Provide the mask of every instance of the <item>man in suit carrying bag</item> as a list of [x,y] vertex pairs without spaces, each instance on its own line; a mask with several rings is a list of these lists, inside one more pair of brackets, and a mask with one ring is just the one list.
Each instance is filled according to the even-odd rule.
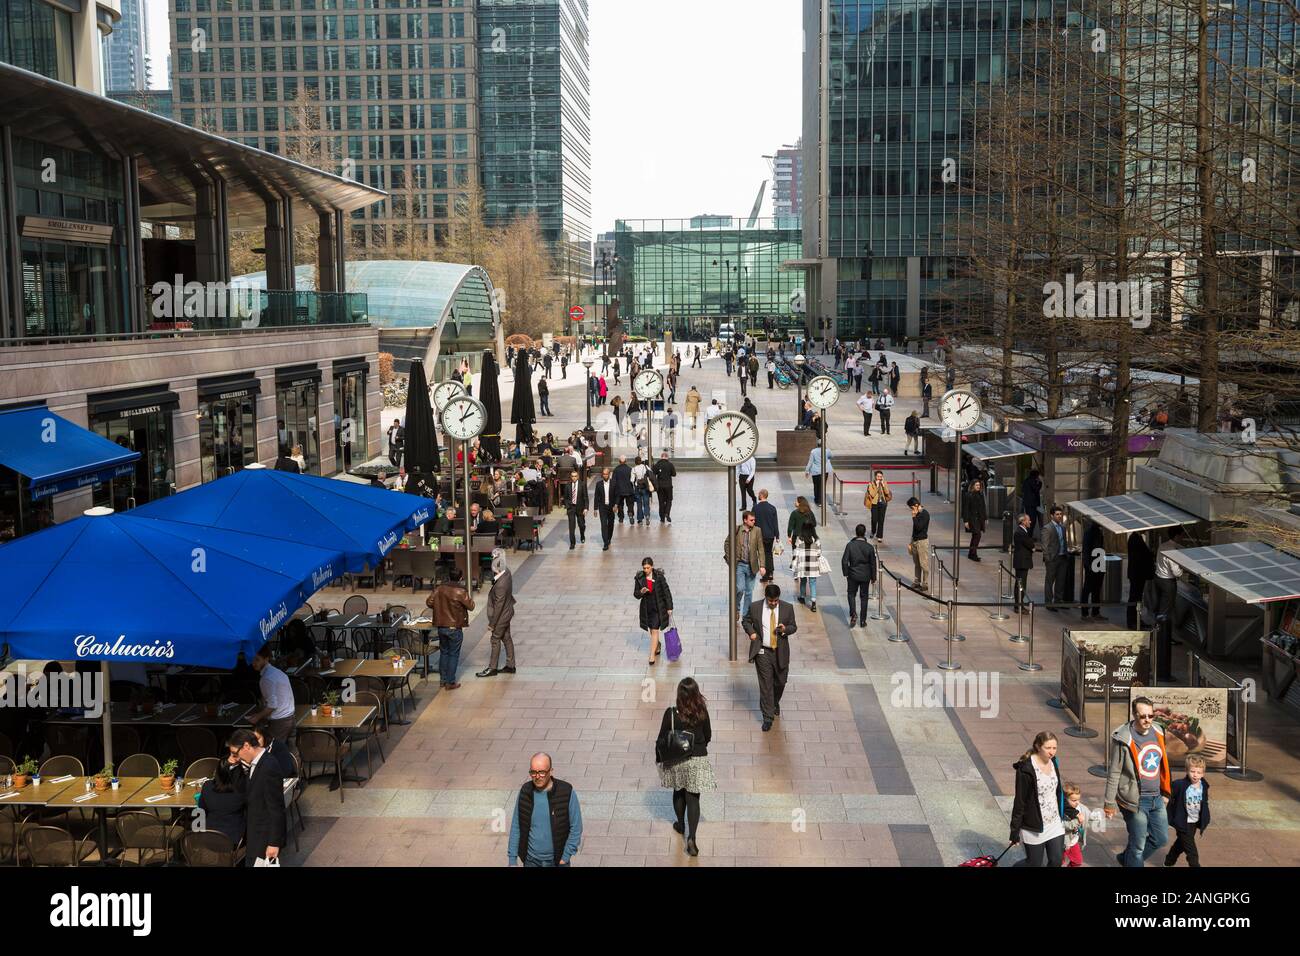
[[246,787],[247,807],[247,824],[245,866],[255,866],[259,859],[276,860],[285,842],[287,830],[284,797],[284,779],[280,766],[259,743],[254,733],[246,728],[233,732],[227,741],[228,751],[246,767],[248,775]]
[[565,486],[563,492],[567,515],[571,550],[575,549],[578,538],[575,534],[575,528],[585,544],[586,523],[585,516],[589,508],[589,496],[585,481],[583,481],[575,468],[570,473],[569,483]]
[[602,470],[601,477],[596,481],[594,489],[594,508],[597,512],[600,520],[604,552],[609,550],[614,530],[615,507],[617,502],[617,495],[609,467]]
[[750,638],[749,661],[755,664],[759,685],[763,732],[770,731],[774,719],[780,716],[780,702],[788,678],[790,655],[788,638],[798,631],[794,608],[790,603],[780,600],[781,591],[778,585],[770,584],[766,587],[764,601],[753,602],[742,621],[743,629]]

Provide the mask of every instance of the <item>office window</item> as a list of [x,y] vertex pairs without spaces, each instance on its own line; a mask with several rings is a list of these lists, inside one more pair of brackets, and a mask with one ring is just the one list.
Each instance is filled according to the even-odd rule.
[[274,42],[276,38],[275,31],[275,19],[267,16],[260,19],[260,38],[262,42]]
[[297,36],[297,24],[296,19],[292,16],[282,16],[280,19],[280,32],[282,40],[289,41],[295,40]]
[[361,48],[358,46],[349,46],[344,48],[344,58],[345,70],[350,71],[359,71],[361,68]]
[[263,47],[261,50],[262,70],[265,72],[277,72],[277,50],[273,47]]

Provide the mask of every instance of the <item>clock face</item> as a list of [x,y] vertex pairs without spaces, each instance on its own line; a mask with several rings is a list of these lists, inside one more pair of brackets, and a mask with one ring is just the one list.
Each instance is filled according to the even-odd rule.
[[979,422],[982,412],[978,399],[966,390],[954,390],[945,394],[941,400],[939,410],[941,419],[946,426],[956,431],[967,431]]
[[486,424],[486,409],[478,400],[466,395],[460,395],[449,400],[443,409],[441,417],[444,431],[453,438],[460,441],[469,441],[481,434]]
[[649,369],[639,373],[634,382],[634,389],[637,396],[644,400],[651,400],[659,397],[662,393],[664,384],[662,375],[657,370]]
[[449,400],[457,395],[464,394],[464,385],[459,382],[444,382],[435,387],[432,394],[432,399],[435,411],[440,415]]
[[705,432],[705,447],[713,459],[721,465],[732,467],[740,465],[754,456],[758,449],[759,434],[755,422],[741,412],[727,411],[716,416],[707,424]]
[[807,396],[812,405],[820,410],[827,410],[838,402],[840,395],[838,384],[828,376],[819,376],[811,381],[807,388]]

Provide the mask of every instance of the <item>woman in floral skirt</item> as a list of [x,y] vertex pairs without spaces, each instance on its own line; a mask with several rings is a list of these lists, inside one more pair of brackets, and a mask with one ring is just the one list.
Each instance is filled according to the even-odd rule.
[[679,682],[677,693],[676,706],[667,708],[663,716],[658,740],[662,743],[674,732],[688,732],[691,736],[691,747],[685,759],[678,758],[658,763],[661,785],[673,791],[673,803],[676,819],[672,829],[686,836],[685,852],[692,857],[699,853],[696,841],[700,816],[700,793],[716,789],[716,780],[706,751],[711,738],[711,727],[706,701],[694,679],[688,677]]

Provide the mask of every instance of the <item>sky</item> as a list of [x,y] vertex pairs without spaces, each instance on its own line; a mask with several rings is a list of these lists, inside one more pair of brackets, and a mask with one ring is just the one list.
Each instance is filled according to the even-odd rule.
[[[800,136],[802,39],[801,4],[793,0],[590,0],[593,176],[593,233],[612,231],[615,219],[684,218],[706,213],[748,215],[762,181],[769,180],[762,213],[771,216],[771,170],[764,158]],[[167,0],[147,0],[151,50],[157,57],[156,86],[166,86],[165,58],[168,45]]]

